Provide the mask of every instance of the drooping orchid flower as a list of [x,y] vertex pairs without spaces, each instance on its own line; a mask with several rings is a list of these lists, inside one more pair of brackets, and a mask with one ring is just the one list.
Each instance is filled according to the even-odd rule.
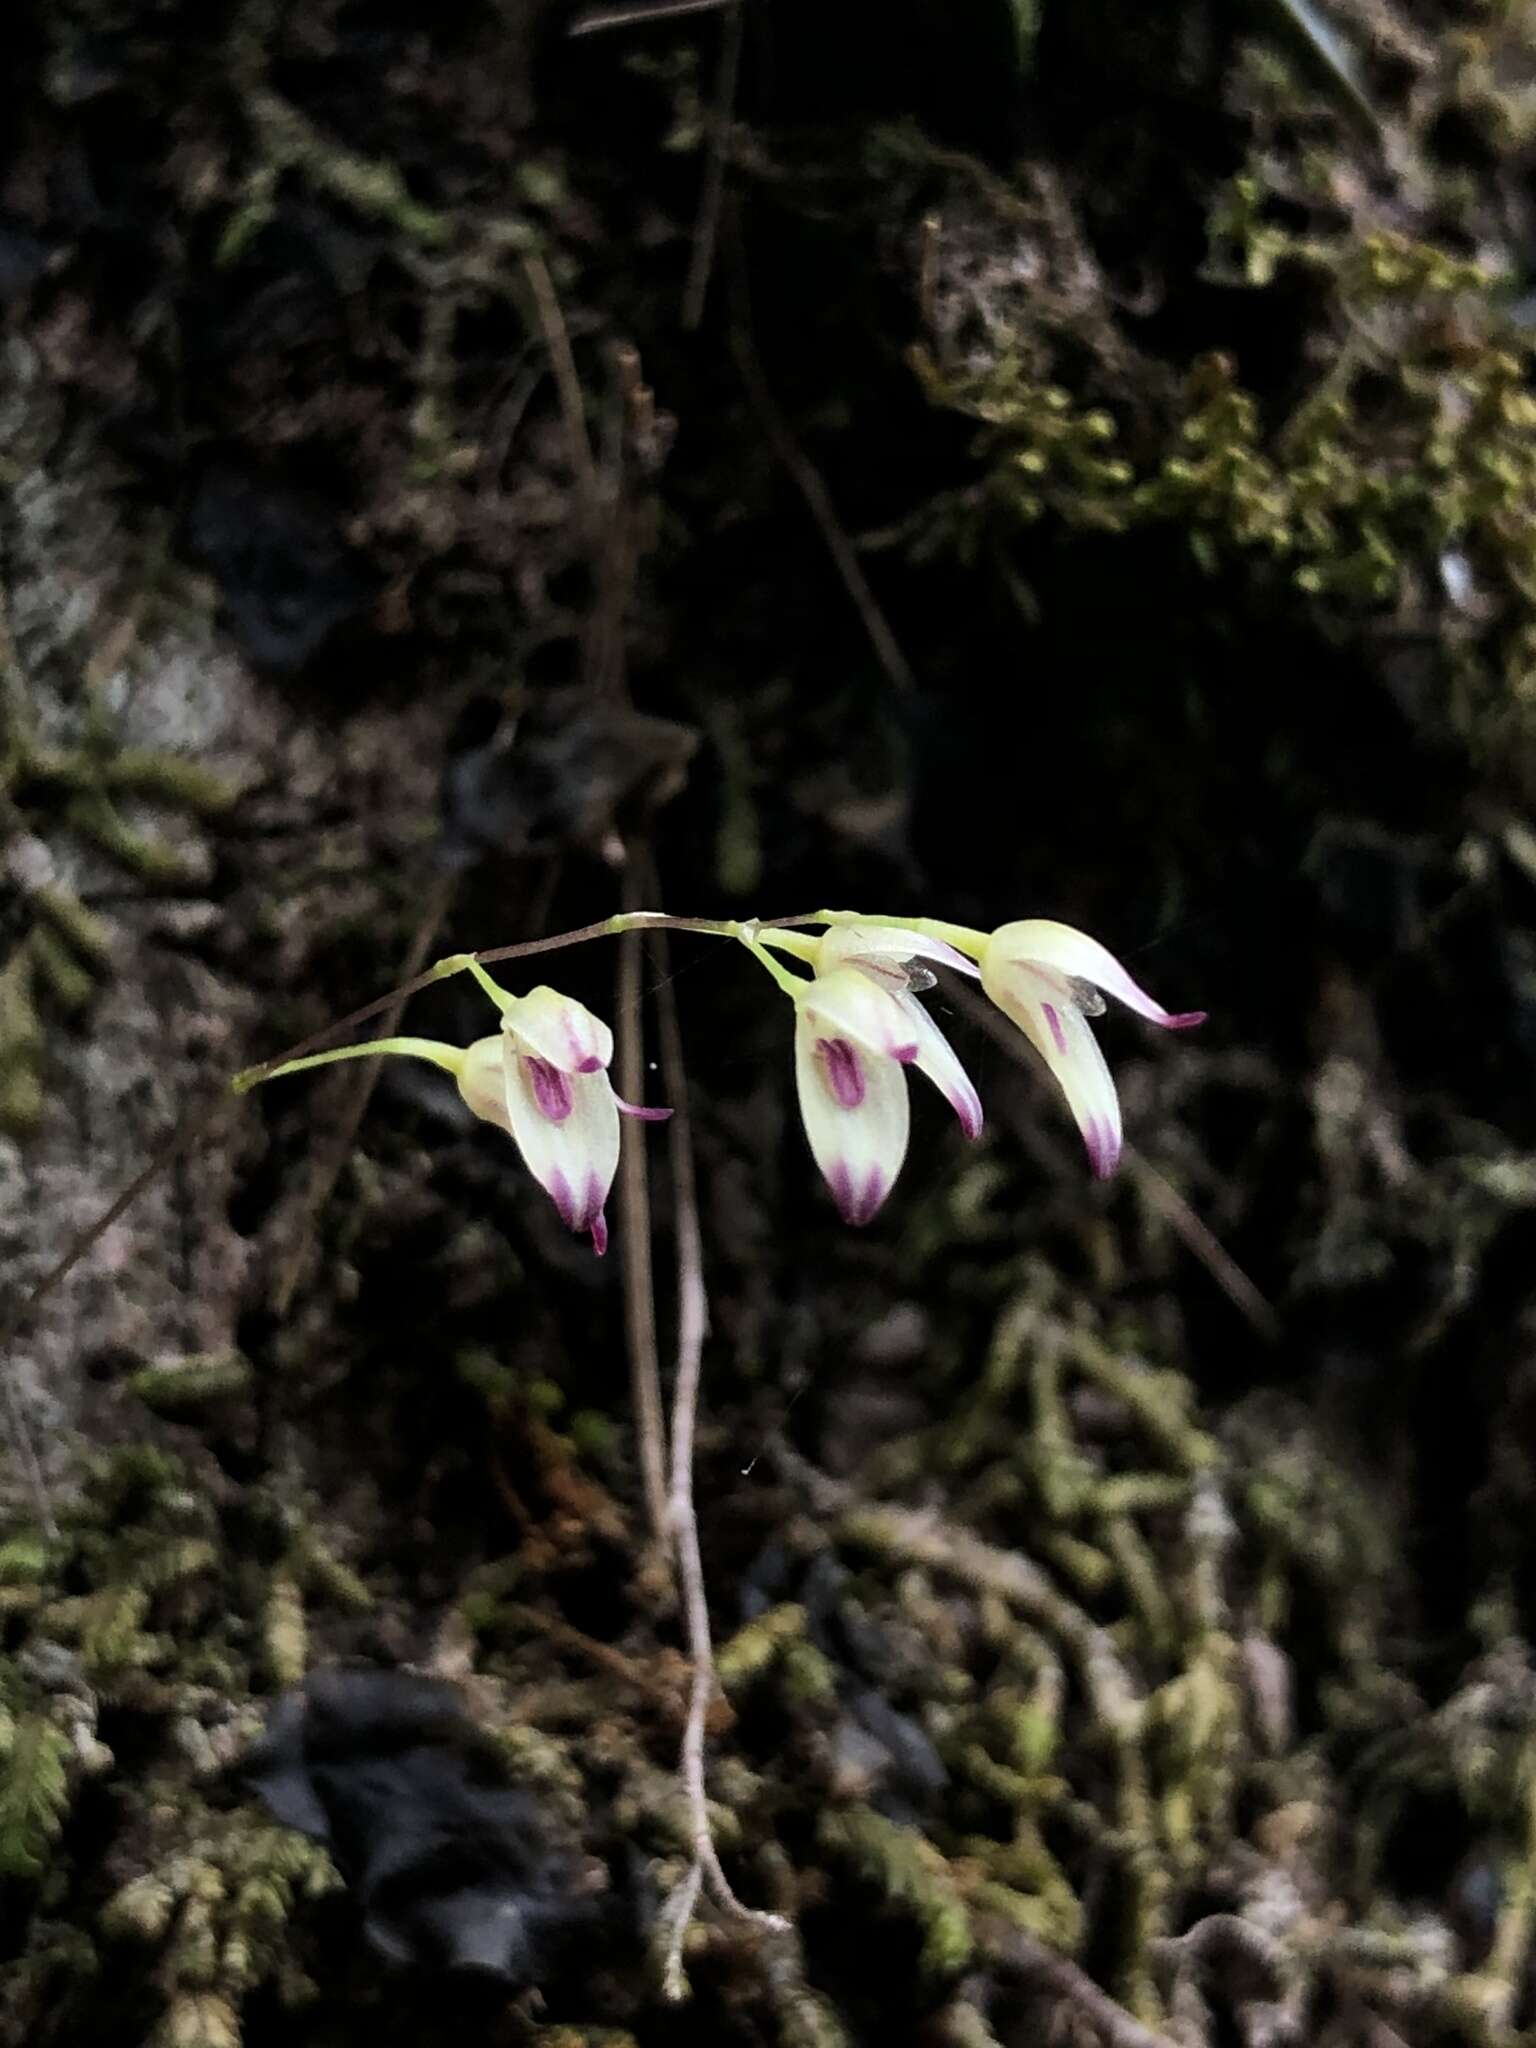
[[980,980],[987,995],[1021,1029],[1049,1066],[1083,1135],[1095,1177],[1106,1178],[1115,1170],[1122,1146],[1121,1111],[1116,1087],[1087,1019],[1105,1011],[1104,992],[1164,1029],[1181,1030],[1204,1022],[1205,1012],[1170,1013],[1145,992],[1105,946],[1071,927],[1051,920],[1020,920],[989,934],[979,951]]
[[582,1004],[545,986],[517,998],[476,974],[502,1010],[503,1030],[464,1047],[413,1037],[383,1038],[290,1061],[261,1076],[267,1079],[348,1058],[393,1054],[425,1060],[451,1073],[468,1108],[512,1137],[529,1171],[551,1197],[563,1221],[575,1232],[588,1232],[597,1255],[606,1252],[608,1237],[605,1207],[620,1156],[620,1113],[648,1120],[666,1119],[671,1110],[630,1105],[617,1096],[606,1073],[614,1052],[611,1029]]
[[906,1155],[910,1113],[904,1066],[914,1065],[929,1078],[951,1104],[968,1138],[978,1136],[983,1122],[979,1096],[946,1038],[918,1000],[917,991],[933,983],[921,961],[936,960],[974,975],[977,968],[949,945],[901,927],[839,926],[816,939],[793,942],[791,948],[814,969],[810,981],[785,980],[796,1004],[795,1063],[799,1106],[812,1152],[845,1221],[858,1226],[871,1220],[889,1193]]

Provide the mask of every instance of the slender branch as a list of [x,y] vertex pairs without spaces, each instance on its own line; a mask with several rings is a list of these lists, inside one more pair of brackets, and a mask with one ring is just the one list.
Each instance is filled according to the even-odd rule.
[[769,390],[752,336],[744,270],[738,246],[736,310],[730,326],[731,349],[749,401],[772,449],[800,492],[866,632],[875,655],[893,688],[902,696],[914,695],[918,685],[913,671],[865,575],[856,552],[840,520],[825,480],[790,431]]
[[[236,1093],[245,1093],[271,1075],[274,1070],[326,1046],[331,1040],[390,1011],[396,1005],[440,981],[471,968],[535,956],[633,930],[675,930],[738,940],[747,928],[739,921],[680,917],[657,911],[635,910],[548,937],[449,956],[428,969],[272,1057],[237,1074],[230,1085]],[[751,921],[758,929],[786,928],[824,922],[815,912]]]
[[582,391],[567,328],[551,276],[542,256],[533,250],[524,257],[524,268],[548,351],[570,442],[572,465],[577,474],[589,514],[598,502],[599,478],[586,419]]
[[710,10],[729,4],[732,0],[628,0],[628,4],[592,7],[579,14],[567,29],[567,35],[573,38],[610,29],[644,25],[653,22]]
[[[285,1318],[304,1268],[311,1224],[328,1199],[352,1150],[382,1069],[371,1065],[357,1075],[339,1122],[311,1168],[300,1202],[287,1257],[281,1260],[270,1292],[275,1315]],[[412,936],[403,967],[407,978],[421,971],[447,913],[456,885],[454,878],[442,877],[430,888],[427,905]],[[381,1038],[397,1034],[406,999],[400,998],[386,1014]]]
[[664,1083],[673,1111],[668,1133],[677,1259],[678,1317],[677,1363],[670,1422],[669,1518],[676,1555],[692,1674],[680,1766],[689,1806],[694,1864],[684,1887],[692,1886],[672,1928],[663,1975],[664,1987],[675,1987],[682,1982],[681,1951],[700,1875],[720,1908],[767,1931],[782,1932],[788,1924],[780,1915],[750,1910],[736,1897],[715,1850],[708,1811],[705,1759],[705,1730],[716,1678],[693,1486],[694,1447],[708,1312],[688,1090],[681,1034],[662,936],[654,942],[659,966],[658,1010]]
[[[1273,1306],[1169,1181],[1129,1144],[1123,1152],[1124,1162],[1147,1201],[1161,1215],[1253,1328],[1269,1342],[1278,1341],[1282,1327]],[[991,1005],[963,983],[949,983],[950,994],[961,1012],[1017,1063],[1035,1071],[1034,1060],[1016,1029]]]
[[1110,2048],[1176,2048],[1170,2037],[1145,2026],[1090,1978],[1078,1965],[1016,1927],[999,1921],[988,1923],[984,1943],[994,1962],[1051,1991],[1060,1999],[1077,2007]]
[[[620,1164],[622,1199],[620,1208],[624,1317],[636,1435],[646,1512],[653,1540],[665,1549],[669,1530],[664,1419],[655,1311],[651,1216],[646,1151],[642,1135],[625,1117],[622,1121]],[[643,1091],[643,1024],[641,991],[642,941],[639,931],[629,931],[621,937],[617,977],[617,1032],[620,1093],[631,1102],[640,1102]],[[624,872],[625,895],[632,893],[637,881],[631,864]]]
[[696,330],[702,321],[719,229],[744,34],[745,0],[732,0],[723,26],[708,155],[682,308],[682,324],[687,331]]

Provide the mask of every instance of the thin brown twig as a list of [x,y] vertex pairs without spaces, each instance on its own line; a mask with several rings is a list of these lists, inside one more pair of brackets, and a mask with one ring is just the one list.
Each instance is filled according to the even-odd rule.
[[[669,1514],[663,1405],[655,1311],[651,1213],[644,1133],[624,1117],[620,1153],[621,1196],[620,1215],[625,1333],[643,1494],[652,1538],[665,1549],[669,1541]],[[641,994],[641,934],[632,931],[621,937],[617,975],[617,1027],[620,1092],[629,1102],[639,1102],[643,1089],[643,1028]],[[627,908],[639,884],[632,861],[624,870],[623,883]]]
[[[368,1062],[351,1079],[350,1094],[337,1125],[312,1166],[299,1205],[293,1242],[279,1268],[271,1290],[272,1309],[278,1317],[286,1316],[304,1267],[312,1221],[327,1201],[353,1148],[382,1069],[378,1063]],[[407,982],[420,971],[449,910],[456,885],[453,877],[443,876],[430,885],[427,904],[409,944],[403,966]],[[379,1036],[389,1036],[397,1032],[407,998],[402,994],[384,1014]]]
[[574,38],[615,28],[629,27],[710,10],[731,3],[731,0],[631,0],[631,4],[589,8],[577,16],[567,29],[567,35]]
[[[486,967],[517,959],[529,958],[597,939],[618,936],[625,927],[610,918],[537,940],[521,941],[451,956],[266,1060],[251,1066],[236,1077],[236,1093],[244,1093],[270,1076],[275,1069],[326,1047],[330,1041],[388,1012],[395,1005],[459,972],[471,961]],[[720,936],[719,920],[675,917],[663,912],[637,911],[629,914],[646,930],[674,930]],[[760,929],[787,929],[821,922],[817,912],[754,920]]]
[[624,1652],[585,1634],[560,1617],[523,1603],[511,1601],[500,1604],[500,1616],[537,1634],[604,1671],[648,1701],[672,1723],[682,1723],[686,1711],[677,1691]]
[[[1274,1308],[1169,1181],[1134,1146],[1124,1147],[1123,1160],[1146,1199],[1167,1222],[1251,1326],[1269,1342],[1279,1341],[1282,1326]],[[975,994],[971,988],[947,976],[946,987],[956,1006],[1016,1063],[1034,1072],[1034,1061],[1017,1031],[995,1007]]]
[[571,447],[572,460],[589,513],[598,501],[599,477],[586,419],[582,390],[566,323],[548,267],[537,250],[526,253],[523,263],[554,374]]
[[1283,1327],[1274,1308],[1173,1185],[1135,1147],[1127,1146],[1122,1157],[1142,1193],[1210,1274],[1235,1307],[1267,1342],[1279,1342]]
[[736,252],[735,304],[730,325],[731,349],[750,402],[773,449],[801,493],[825,543],[834,566],[859,615],[876,656],[892,686],[904,696],[916,692],[916,678],[876,598],[838,515],[825,480],[795,439],[772,398],[755,348],[738,236]]
[[689,332],[697,329],[703,317],[718,236],[727,173],[744,34],[745,0],[729,0],[729,11],[723,24],[707,159],[682,306],[682,325]]
[[[657,1001],[664,1084],[673,1110],[668,1132],[677,1262],[677,1361],[670,1420],[669,1520],[676,1555],[692,1675],[680,1766],[689,1804],[694,1866],[721,1909],[766,1931],[783,1932],[788,1923],[780,1915],[747,1908],[735,1895],[715,1850],[708,1809],[705,1763],[705,1733],[716,1677],[693,1485],[694,1449],[708,1311],[694,1154],[684,1051],[663,933],[652,940],[659,973]],[[669,1986],[681,1983],[681,1951],[693,1904],[692,1896],[671,1931],[662,1981]]]
[[1003,1920],[985,1922],[982,1944],[994,1962],[1046,1987],[1063,2001],[1076,2007],[1111,2048],[1176,2048],[1169,2037],[1144,2025],[1089,1977],[1076,1963]]

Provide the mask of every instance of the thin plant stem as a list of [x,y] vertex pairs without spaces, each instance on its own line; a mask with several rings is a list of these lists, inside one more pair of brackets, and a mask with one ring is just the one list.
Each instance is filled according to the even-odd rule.
[[268,1059],[237,1074],[229,1085],[239,1095],[262,1083],[276,1070],[327,1045],[330,1040],[381,1015],[413,995],[457,973],[510,960],[528,958],[597,939],[618,936],[629,930],[675,930],[738,940],[750,929],[781,929],[823,922],[816,913],[750,921],[750,927],[738,921],[676,917],[663,912],[639,910],[619,913],[607,919],[548,937],[448,956],[416,976]]

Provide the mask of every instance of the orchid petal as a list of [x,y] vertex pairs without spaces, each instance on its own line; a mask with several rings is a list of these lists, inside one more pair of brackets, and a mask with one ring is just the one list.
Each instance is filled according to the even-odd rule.
[[460,1094],[475,1115],[493,1124],[509,1136],[513,1135],[507,1107],[504,1065],[505,1039],[498,1034],[474,1042],[463,1051],[456,1079]]
[[867,1051],[906,1064],[917,1057],[918,1047],[909,1020],[893,989],[852,965],[837,967],[807,983],[795,999],[800,1015],[813,1019],[819,1039],[848,1040]]
[[914,959],[931,960],[974,978],[980,978],[977,964],[948,943],[905,928],[859,925],[832,927],[823,933],[817,947],[816,960],[817,972],[823,975],[846,963],[865,965],[883,979],[894,979],[904,963]]
[[1114,1082],[1093,1033],[1073,995],[1066,973],[1030,966],[1016,959],[994,964],[984,955],[983,976],[986,992],[1031,1041],[1052,1072],[1083,1135],[1095,1177],[1108,1178],[1118,1162],[1122,1135],[1120,1108]]
[[569,1099],[558,1118],[550,1115],[550,1095],[538,1062],[517,1050],[517,1033],[509,1029],[503,1061],[506,1123],[530,1172],[552,1198],[564,1222],[574,1231],[590,1231],[595,1252],[602,1253],[608,1241],[604,1205],[618,1165],[620,1140],[619,1109],[611,1085],[603,1072],[569,1074],[562,1077]]
[[949,1102],[968,1138],[975,1139],[981,1134],[983,1113],[979,1094],[946,1036],[914,994],[897,996],[909,1020],[918,1048],[915,1064]]
[[1089,982],[1113,996],[1139,1014],[1165,1029],[1186,1029],[1205,1021],[1205,1012],[1169,1013],[1135,982],[1125,968],[1102,944],[1072,927],[1054,920],[1022,920],[999,928],[990,935],[982,957],[981,978],[990,995],[989,973],[994,976],[1008,963],[1023,963]]
[[644,1121],[665,1121],[671,1118],[674,1112],[671,1107],[636,1105],[629,1102],[615,1094],[615,1104],[621,1115]]
[[[892,1186],[906,1155],[910,1114],[906,1079],[898,1065],[848,1041],[829,1039],[812,1016],[803,1009],[796,1020],[795,1047],[796,1081],[801,1113],[812,1152],[846,1223],[860,1225],[871,1221]],[[833,1056],[824,1049],[831,1043],[842,1048]]]
[[512,1001],[504,1013],[504,1025],[519,1042],[519,1049],[538,1057],[563,1074],[591,1074],[608,1067],[613,1057],[614,1039],[609,1026],[579,1002],[543,985]]

